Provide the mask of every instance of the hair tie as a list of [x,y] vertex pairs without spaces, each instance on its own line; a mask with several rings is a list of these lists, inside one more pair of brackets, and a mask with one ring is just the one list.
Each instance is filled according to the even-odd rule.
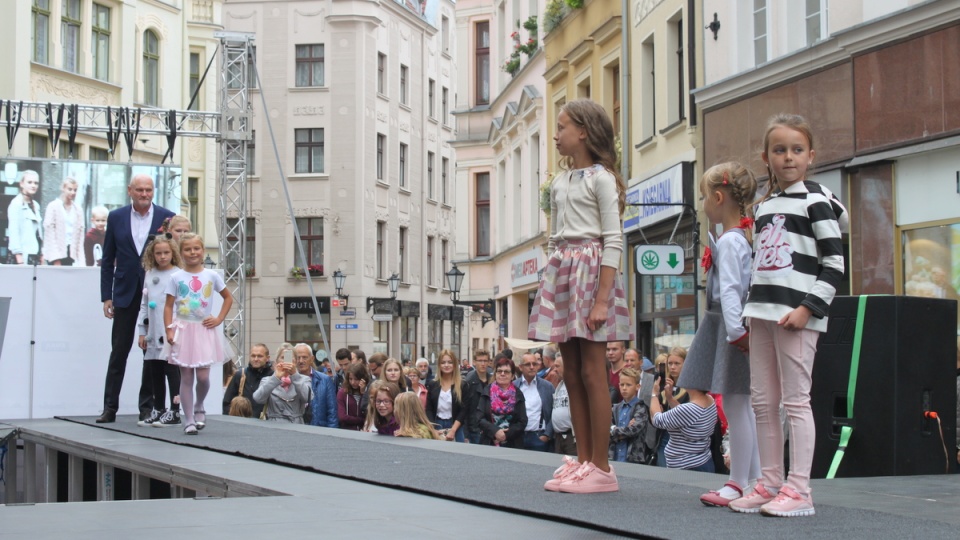
[[722,185],[726,186],[729,185],[729,172],[725,171],[723,174],[722,179]]
[[739,226],[742,228],[752,228],[754,224],[754,220],[752,218],[748,217],[743,217],[740,219]]

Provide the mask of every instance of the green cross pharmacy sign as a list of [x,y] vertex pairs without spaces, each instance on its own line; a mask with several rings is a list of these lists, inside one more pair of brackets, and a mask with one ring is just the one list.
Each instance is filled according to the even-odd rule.
[[665,245],[639,245],[635,247],[635,270],[638,275],[681,275],[684,271],[684,254],[681,245],[671,244]]

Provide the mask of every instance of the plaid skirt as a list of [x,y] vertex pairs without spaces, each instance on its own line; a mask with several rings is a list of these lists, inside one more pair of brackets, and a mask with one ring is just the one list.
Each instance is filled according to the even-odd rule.
[[534,340],[562,343],[574,338],[583,338],[591,341],[604,342],[634,339],[630,317],[619,271],[615,275],[613,288],[608,297],[608,314],[606,323],[595,331],[590,330],[587,325],[588,316],[593,306],[599,279],[602,244],[598,238],[560,241],[547,262],[531,313],[527,338]]

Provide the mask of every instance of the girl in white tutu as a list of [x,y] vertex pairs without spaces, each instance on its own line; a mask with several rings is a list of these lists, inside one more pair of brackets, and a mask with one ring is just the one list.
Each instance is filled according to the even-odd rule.
[[[216,329],[224,320],[232,305],[233,299],[221,276],[203,266],[204,252],[203,240],[198,234],[184,233],[180,240],[180,252],[184,267],[171,276],[166,292],[167,296],[164,314],[167,342],[171,348],[167,361],[180,367],[181,377],[180,399],[184,415],[185,434],[194,435],[205,426],[205,413],[203,403],[210,386],[209,375],[211,365],[224,363],[225,357],[222,334]],[[213,293],[218,293],[224,300],[218,316],[212,316]],[[194,379],[196,379],[196,394],[194,397]]]

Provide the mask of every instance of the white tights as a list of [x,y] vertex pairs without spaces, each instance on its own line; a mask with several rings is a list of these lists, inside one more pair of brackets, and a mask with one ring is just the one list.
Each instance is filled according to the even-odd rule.
[[730,479],[738,484],[742,489],[746,489],[752,481],[761,477],[761,471],[756,426],[756,420],[749,395],[723,395],[723,408],[728,421],[729,431],[730,459]]
[[[181,408],[185,419],[184,426],[188,426],[195,423],[194,416],[196,412],[204,413],[205,411],[203,403],[210,387],[210,368],[192,368],[180,367],[181,378],[180,395]],[[196,400],[194,400],[194,377],[196,374]]]

